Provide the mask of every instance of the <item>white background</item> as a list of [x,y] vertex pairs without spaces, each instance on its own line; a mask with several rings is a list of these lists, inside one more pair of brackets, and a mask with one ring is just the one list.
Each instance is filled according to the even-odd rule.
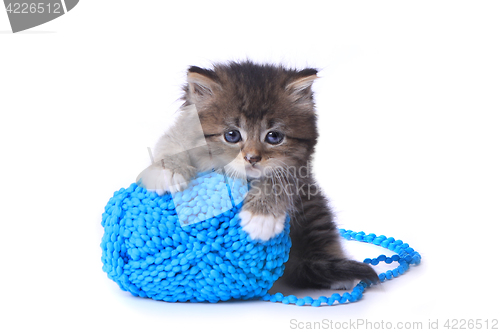
[[[292,319],[302,322],[328,320],[339,322],[362,319],[378,322],[421,321],[425,329],[430,319],[442,326],[446,319],[498,319],[498,225],[500,221],[500,120],[500,4],[495,1],[345,1],[341,2],[291,1],[284,2],[148,1],[107,1],[81,1],[71,12],[51,22],[21,33],[12,35],[6,13],[0,9],[0,132],[2,189],[0,193],[0,290],[0,332],[129,332],[147,329],[157,332],[226,331],[290,331]],[[362,301],[341,306],[317,308],[289,306],[259,301],[212,304],[172,304],[133,297],[119,289],[100,269],[100,214],[114,191],[129,185],[149,162],[147,147],[152,147],[168,125],[178,105],[188,65],[209,66],[213,61],[246,60],[281,62],[291,67],[319,67],[321,78],[314,84],[321,134],[315,161],[315,172],[337,213],[340,227],[393,236],[409,243],[423,255],[422,264],[399,278],[367,291]],[[358,260],[381,253],[377,247],[350,243],[345,245]]]

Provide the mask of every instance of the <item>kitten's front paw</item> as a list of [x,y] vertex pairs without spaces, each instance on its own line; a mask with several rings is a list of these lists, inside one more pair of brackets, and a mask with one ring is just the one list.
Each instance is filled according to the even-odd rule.
[[145,188],[150,191],[156,192],[158,195],[162,195],[168,192],[175,193],[184,190],[188,186],[189,180],[188,175],[184,175],[179,173],[172,172],[171,170],[153,165],[143,171],[137,178],[137,182],[141,187]]
[[283,231],[286,217],[287,216],[283,215],[276,217],[272,215],[264,215],[254,214],[246,210],[242,210],[239,214],[241,221],[241,225],[243,230],[249,234],[252,239],[256,239],[266,241],[272,238]]

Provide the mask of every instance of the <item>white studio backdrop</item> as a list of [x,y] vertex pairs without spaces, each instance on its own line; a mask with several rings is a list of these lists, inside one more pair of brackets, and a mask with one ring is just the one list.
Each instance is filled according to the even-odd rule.
[[[81,1],[68,15],[21,33],[11,34],[7,15],[0,9],[0,108],[2,173],[0,247],[3,261],[0,269],[1,301],[0,330],[7,332],[31,332],[36,330],[94,332],[154,329],[161,331],[292,331],[311,323],[356,321],[422,323],[422,332],[438,320],[441,329],[447,320],[482,320],[499,320],[496,304],[499,294],[495,285],[500,194],[499,114],[500,110],[500,3],[493,1],[379,1],[239,2]],[[212,62],[244,59],[320,69],[320,78],[314,85],[321,133],[313,170],[337,213],[339,227],[393,236],[407,242],[422,254],[422,264],[399,278],[367,291],[360,303],[318,308],[288,306],[259,301],[212,304],[171,304],[132,297],[118,288],[100,269],[100,214],[114,191],[128,186],[149,163],[148,150],[168,127],[177,109],[188,66],[209,66]],[[375,247],[346,243],[352,256],[361,259],[384,252]]]

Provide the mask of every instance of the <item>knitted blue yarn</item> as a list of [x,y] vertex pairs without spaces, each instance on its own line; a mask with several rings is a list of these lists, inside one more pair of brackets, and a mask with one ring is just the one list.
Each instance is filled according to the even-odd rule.
[[289,219],[283,232],[266,242],[252,240],[240,227],[238,214],[247,186],[241,182],[226,179],[222,174],[208,173],[199,176],[190,183],[189,188],[179,193],[160,196],[134,184],[127,188],[117,191],[107,204],[102,219],[104,234],[101,242],[103,269],[122,289],[138,296],[171,302],[215,302],[236,299],[262,298],[284,271],[284,264],[288,259],[291,242],[289,236]]
[[[314,307],[355,302],[361,299],[366,288],[370,287],[371,283],[362,281],[355,286],[352,292],[334,293],[330,297],[322,296],[317,299],[308,296],[301,298],[291,295],[285,296],[279,292],[271,296],[268,291],[276,280],[283,274],[291,246],[288,217],[283,232],[266,242],[252,240],[241,228],[238,216],[247,188],[246,184],[236,180],[227,179],[222,175],[215,173],[199,174],[183,192],[159,196],[134,184],[128,188],[117,191],[106,206],[102,218],[104,233],[101,244],[103,269],[122,289],[138,296],[171,302],[215,302],[233,299],[244,299],[259,298],[267,301],[300,306],[309,305]],[[391,256],[381,255],[374,259],[367,258],[363,262],[373,265],[398,262],[398,267],[379,274],[380,283],[403,275],[412,265],[418,265],[421,260],[421,255],[407,244],[389,237],[340,229],[340,235],[346,239],[369,243],[386,248],[397,253]]]

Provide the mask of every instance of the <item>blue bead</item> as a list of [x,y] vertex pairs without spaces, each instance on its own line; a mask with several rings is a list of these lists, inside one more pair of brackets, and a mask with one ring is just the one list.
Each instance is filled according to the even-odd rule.
[[310,304],[312,303],[314,299],[312,297],[308,296],[304,297],[303,300],[304,300],[306,304]]
[[319,303],[326,303],[328,302],[328,298],[325,296],[321,296],[317,299],[321,302]]

